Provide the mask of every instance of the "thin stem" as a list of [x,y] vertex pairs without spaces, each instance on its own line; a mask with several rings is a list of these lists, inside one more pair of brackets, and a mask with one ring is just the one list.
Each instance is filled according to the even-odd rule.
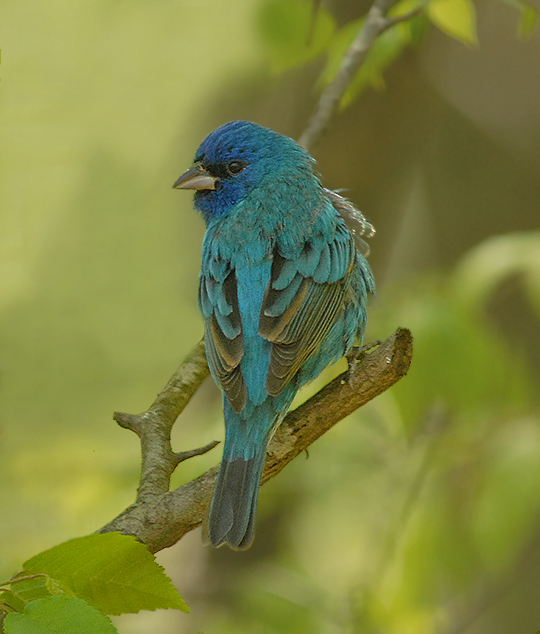
[[310,151],[318,144],[326,130],[341,101],[358,70],[365,60],[371,48],[379,35],[389,28],[401,22],[412,19],[422,12],[422,6],[405,14],[389,18],[385,16],[396,0],[375,0],[366,17],[356,37],[344,56],[336,75],[323,92],[316,107],[315,111],[299,140],[300,145]]

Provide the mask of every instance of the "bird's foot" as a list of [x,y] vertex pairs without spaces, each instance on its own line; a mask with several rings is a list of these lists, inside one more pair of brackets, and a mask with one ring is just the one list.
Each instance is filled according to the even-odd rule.
[[378,340],[372,342],[361,347],[353,347],[350,351],[346,356],[348,363],[348,376],[347,376],[349,385],[352,387],[353,382],[357,364],[358,360],[362,358],[365,353],[374,348],[382,344],[382,341]]

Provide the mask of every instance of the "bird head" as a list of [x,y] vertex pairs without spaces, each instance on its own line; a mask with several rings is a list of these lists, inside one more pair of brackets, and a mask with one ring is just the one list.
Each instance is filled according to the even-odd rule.
[[248,121],[233,121],[218,128],[208,135],[202,143],[196,153],[193,166],[176,181],[173,187],[179,189],[196,189],[194,204],[197,210],[201,212],[207,224],[214,219],[225,216],[237,205],[248,197],[256,188],[275,187],[275,183],[297,181],[303,175],[310,179],[315,177],[312,166],[313,160],[306,151],[290,138]]

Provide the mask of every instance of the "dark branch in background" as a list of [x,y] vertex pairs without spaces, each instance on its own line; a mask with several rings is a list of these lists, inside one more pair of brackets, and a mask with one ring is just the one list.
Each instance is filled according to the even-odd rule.
[[[103,528],[99,532],[118,531],[135,536],[154,552],[174,544],[185,534],[201,524],[206,514],[215,484],[218,466],[173,491],[169,491],[171,475],[180,462],[190,457],[203,454],[215,447],[217,442],[188,452],[174,453],[170,443],[171,430],[177,418],[209,372],[204,352],[204,344],[200,341],[146,413],[138,415],[115,413],[114,418],[122,427],[133,430],[141,439],[142,462],[140,483],[136,502]],[[400,329],[371,354],[363,354],[349,382],[349,373],[342,374],[296,410],[288,414],[269,445],[262,483],[277,475],[292,460],[339,421],[390,387],[407,373],[412,357],[412,337],[408,330]],[[393,25],[416,16],[421,9],[390,19],[386,15],[395,0],[375,0],[357,36],[345,56],[336,76],[323,93],[315,112],[299,142],[309,149],[319,141],[348,87],[378,36]]]
[[[349,383],[347,371],[340,375],[300,407],[288,414],[269,446],[263,477],[263,483],[276,475],[291,461],[339,421],[386,390],[406,374],[412,358],[412,338],[409,330],[399,329],[371,354],[363,354]],[[135,536],[154,552],[174,544],[185,534],[201,524],[206,514],[215,483],[218,465],[198,478],[170,492],[161,492],[161,477],[159,487],[141,482],[140,490],[155,490],[136,502],[99,531],[104,532],[118,531]],[[167,411],[177,411],[187,404],[185,394],[194,392],[208,371],[203,364],[197,365],[195,372],[193,363],[189,379],[179,378],[180,370],[147,412],[135,418],[140,421],[151,420],[152,424],[142,437],[155,454],[153,461],[155,471],[171,474],[174,469],[170,444],[170,423],[166,418],[161,422],[156,413],[156,402]],[[201,344],[187,359],[189,367]],[[169,389],[174,380],[181,389]],[[116,414],[116,419],[125,420],[126,414]],[[143,465],[145,460],[143,448]]]
[[420,7],[402,15],[390,18],[385,16],[396,0],[376,0],[372,6],[358,34],[345,55],[334,79],[325,89],[319,101],[314,114],[300,137],[299,144],[310,151],[320,140],[354,77],[366,58],[377,37],[389,28],[401,22],[406,21],[420,14],[423,9]]

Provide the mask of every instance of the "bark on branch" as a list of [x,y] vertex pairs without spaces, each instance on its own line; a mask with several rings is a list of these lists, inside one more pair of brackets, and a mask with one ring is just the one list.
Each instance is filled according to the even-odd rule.
[[115,412],[113,417],[120,426],[133,431],[140,437],[142,458],[140,482],[136,501],[139,503],[169,491],[171,475],[178,464],[187,458],[205,453],[217,445],[217,440],[199,449],[174,454],[170,444],[171,432],[174,423],[203,381],[209,374],[205,353],[204,342],[200,341],[190,353],[148,410],[142,414],[136,415]]
[[[347,373],[340,375],[305,403],[287,415],[270,444],[263,474],[263,483],[276,475],[292,460],[339,421],[389,388],[407,373],[412,357],[412,336],[407,329],[399,329],[371,353],[365,353],[358,362],[351,382]],[[150,484],[141,481],[140,491],[144,489],[149,494],[139,495],[138,501],[105,526],[99,532],[119,531],[136,537],[155,552],[174,544],[185,534],[201,524],[206,514],[219,466],[215,466],[200,477],[169,492],[162,491],[164,477],[153,478],[154,471],[148,471]],[[162,457],[162,464],[153,467],[172,474],[170,439],[171,416],[180,412],[187,403],[186,394],[194,391],[208,372],[199,345],[187,359],[188,374],[183,378],[181,367],[146,413],[131,419],[139,419],[135,425],[125,424],[127,414],[116,415],[122,425],[134,429],[141,437],[143,448],[143,469],[145,460],[144,454],[150,451]],[[146,421],[152,421],[144,431]]]

